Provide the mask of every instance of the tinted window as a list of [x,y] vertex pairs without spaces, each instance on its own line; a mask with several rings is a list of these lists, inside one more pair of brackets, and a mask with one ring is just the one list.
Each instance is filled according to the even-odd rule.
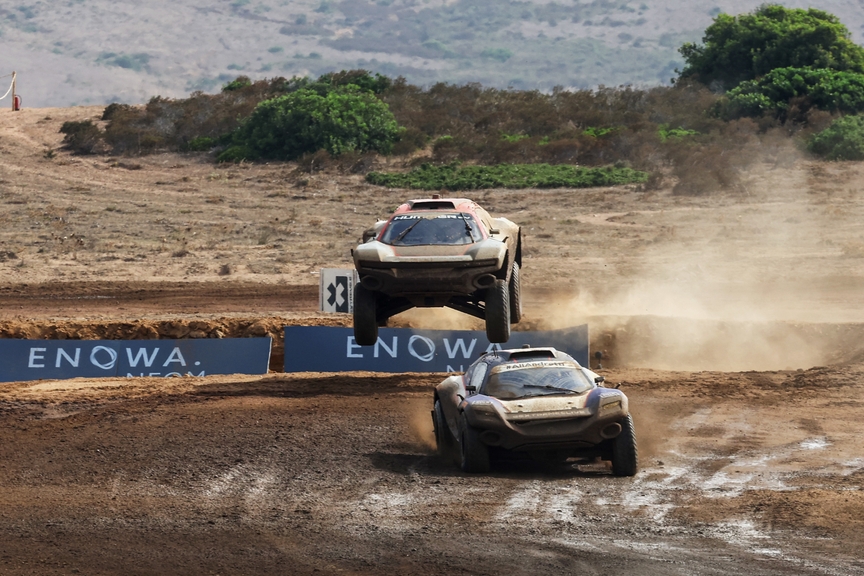
[[482,361],[475,369],[472,374],[469,384],[473,386],[479,390],[488,369],[488,364]]
[[483,394],[505,400],[526,397],[556,394],[577,394],[585,392],[594,388],[594,384],[576,367],[533,367],[522,369],[498,371],[491,374],[482,392]]
[[480,240],[482,235],[475,220],[469,213],[449,213],[447,214],[402,214],[394,216],[382,238],[382,242],[393,245],[460,245],[469,244]]

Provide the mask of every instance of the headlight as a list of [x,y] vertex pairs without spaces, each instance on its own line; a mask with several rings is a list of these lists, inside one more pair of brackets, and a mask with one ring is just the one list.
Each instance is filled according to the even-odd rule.
[[606,411],[615,410],[620,410],[622,406],[621,400],[616,400],[602,405],[600,408],[601,413]]
[[492,401],[486,400],[477,400],[479,401],[474,401],[470,403],[471,407],[478,410],[483,411],[487,411],[494,410],[494,405]]

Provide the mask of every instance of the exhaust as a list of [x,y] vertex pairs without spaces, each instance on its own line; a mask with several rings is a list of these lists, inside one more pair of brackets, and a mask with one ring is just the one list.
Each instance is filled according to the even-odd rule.
[[621,424],[617,423],[612,423],[604,427],[600,432],[601,437],[605,439],[609,439],[617,437],[621,433],[622,429]]

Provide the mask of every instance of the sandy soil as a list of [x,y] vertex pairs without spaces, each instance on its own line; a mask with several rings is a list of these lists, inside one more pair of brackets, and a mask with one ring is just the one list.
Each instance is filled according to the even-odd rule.
[[[525,262],[526,318],[520,329],[551,328],[589,322],[593,350],[604,350],[603,373],[630,396],[640,445],[641,471],[634,479],[616,479],[600,464],[553,469],[511,464],[483,477],[465,475],[431,451],[430,390],[441,375],[293,374],[169,379],[41,381],[0,386],[0,574],[330,573],[539,574],[861,574],[864,450],[858,440],[864,366],[864,164],[815,164],[781,148],[765,152],[741,194],[688,199],[630,186],[582,191],[486,191],[476,196],[483,204],[525,226],[528,245]],[[412,193],[375,188],[337,168],[310,176],[291,164],[216,166],[200,155],[162,155],[144,158],[74,157],[59,149],[62,121],[98,117],[99,107],[1,113],[0,142],[0,336],[15,338],[178,338],[194,333],[275,336],[272,370],[281,369],[281,325],[348,325],[349,318],[317,312],[318,269],[345,266],[361,231]],[[477,328],[476,322],[456,313],[424,310],[397,317],[396,325]]]

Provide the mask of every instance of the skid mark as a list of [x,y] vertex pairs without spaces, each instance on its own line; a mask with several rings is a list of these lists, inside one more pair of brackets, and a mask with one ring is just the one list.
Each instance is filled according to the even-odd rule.
[[812,438],[805,440],[800,443],[800,448],[808,450],[820,450],[830,446],[830,444],[825,437],[819,437],[817,438]]

